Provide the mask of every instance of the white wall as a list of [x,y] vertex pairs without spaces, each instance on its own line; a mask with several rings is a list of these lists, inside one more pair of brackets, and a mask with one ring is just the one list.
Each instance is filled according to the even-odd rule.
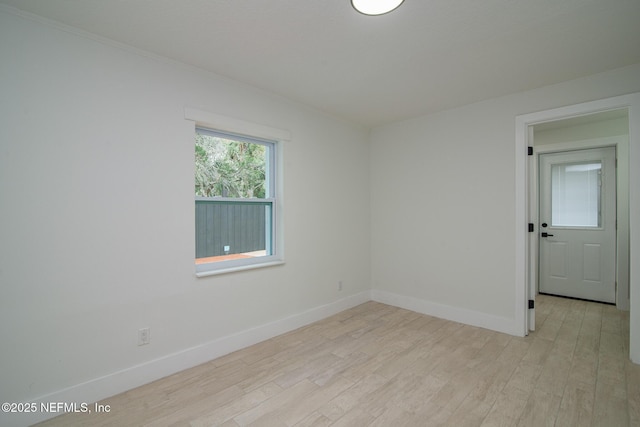
[[545,129],[538,131],[534,126],[534,145],[537,146],[554,144],[573,143],[586,140],[590,140],[602,138],[606,139],[610,137],[622,135],[628,137],[629,131],[629,121],[627,116],[604,120],[599,120],[595,119],[592,122],[568,125],[550,129]]
[[[367,300],[370,287],[369,160],[366,130],[235,82],[78,33],[70,29],[25,18],[0,9],[0,301],[0,402],[51,401],[91,401],[154,379]],[[193,124],[183,119],[186,106],[289,131],[293,139],[284,146],[285,265],[199,279],[194,274]],[[151,345],[137,347],[137,330],[151,327]],[[25,423],[28,418],[10,418],[0,424]],[[344,290],[337,292],[337,280],[343,280]]]
[[372,230],[372,294],[376,300],[394,302],[427,313],[448,313],[449,318],[516,334],[523,327],[515,312],[515,194],[514,141],[515,119],[517,115],[640,91],[640,64],[605,73],[474,104],[374,129],[371,136]]

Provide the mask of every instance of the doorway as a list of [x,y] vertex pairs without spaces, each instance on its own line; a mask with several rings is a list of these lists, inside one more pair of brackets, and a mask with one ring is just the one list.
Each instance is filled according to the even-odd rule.
[[[623,162],[628,168],[628,178],[625,183],[629,206],[625,213],[628,217],[629,228],[626,233],[618,232],[618,248],[623,244],[622,240],[626,239],[628,254],[626,258],[627,268],[618,270],[618,295],[621,291],[620,274],[627,274],[628,289],[626,291],[628,307],[630,311],[629,346],[629,356],[633,363],[640,363],[640,257],[640,191],[629,191],[629,183],[640,182],[640,93],[624,95],[531,113],[516,116],[515,155],[515,298],[515,329],[522,336],[527,335],[529,330],[535,327],[535,297],[537,290],[537,268],[531,255],[537,253],[537,240],[535,232],[530,231],[533,227],[530,210],[536,196],[530,189],[530,174],[536,174],[532,164],[534,156],[528,156],[528,151],[533,151],[529,141],[534,142],[534,127],[538,130],[547,125],[552,127],[565,120],[579,119],[590,115],[617,110],[627,111],[629,127],[627,160]],[[624,258],[619,256],[618,262]]]

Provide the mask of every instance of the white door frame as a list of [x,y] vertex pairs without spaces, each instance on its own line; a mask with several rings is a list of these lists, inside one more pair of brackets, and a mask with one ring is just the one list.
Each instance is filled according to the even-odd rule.
[[[516,228],[515,269],[515,306],[516,326],[520,326],[519,334],[523,336],[529,332],[527,303],[529,298],[529,290],[535,285],[531,281],[532,267],[530,263],[530,234],[528,229],[530,206],[530,195],[528,191],[529,168],[530,168],[527,152],[530,136],[530,127],[537,124],[596,113],[610,110],[626,108],[629,116],[629,183],[640,183],[640,93],[636,93],[516,116],[515,161],[515,224]],[[630,265],[629,269],[630,307],[630,359],[635,363],[640,363],[640,192],[635,189],[630,189],[629,200],[630,229],[629,236]]]

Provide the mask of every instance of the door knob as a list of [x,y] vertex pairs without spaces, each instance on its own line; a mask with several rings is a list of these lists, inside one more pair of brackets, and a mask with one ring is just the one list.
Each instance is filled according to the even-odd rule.
[[543,237],[552,237],[555,235],[551,234],[550,234],[546,232],[542,232],[541,235]]

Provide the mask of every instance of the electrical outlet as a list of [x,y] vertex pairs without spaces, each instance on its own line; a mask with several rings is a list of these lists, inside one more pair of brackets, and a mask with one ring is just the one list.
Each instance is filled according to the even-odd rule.
[[338,281],[338,285],[337,287],[338,291],[342,291],[343,287],[343,281],[341,280]]
[[138,346],[146,345],[150,343],[150,328],[140,328],[138,332]]

